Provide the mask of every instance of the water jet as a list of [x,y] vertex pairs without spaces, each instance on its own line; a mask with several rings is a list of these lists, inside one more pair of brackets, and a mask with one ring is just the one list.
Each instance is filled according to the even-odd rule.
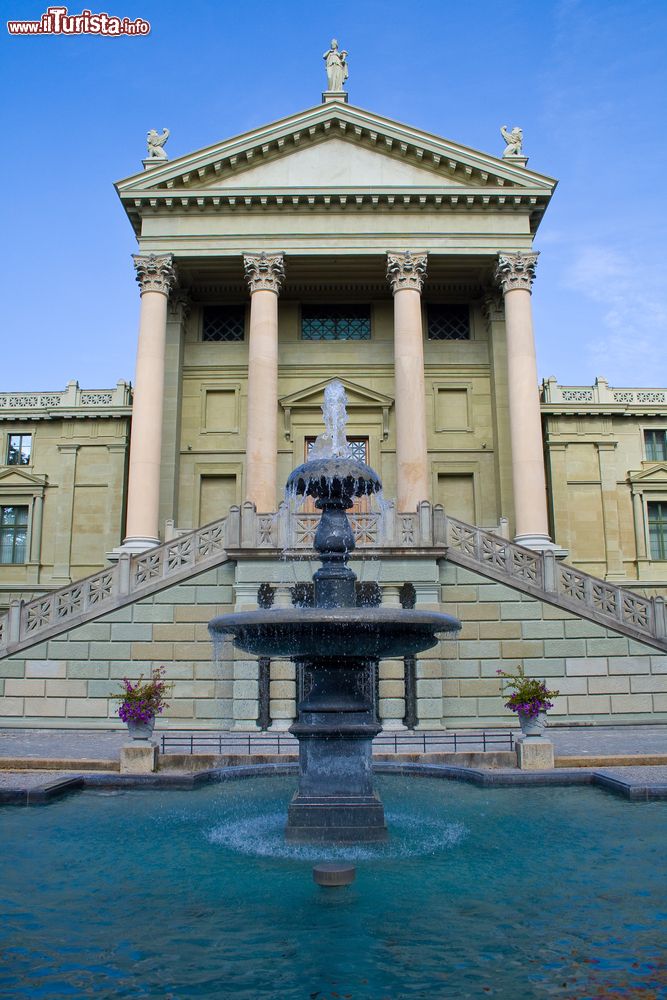
[[313,575],[314,607],[275,608],[219,616],[208,623],[213,640],[229,635],[240,649],[261,656],[293,659],[297,668],[299,692],[298,718],[289,730],[299,740],[299,784],[288,810],[286,837],[289,841],[354,843],[385,840],[387,836],[383,805],[373,786],[372,740],[381,731],[374,694],[379,660],[412,655],[436,645],[440,634],[458,632],[461,623],[452,616],[436,612],[388,607],[356,607],[355,576],[347,562],[356,545],[347,514],[357,497],[377,495],[382,487],[376,471],[349,454],[345,439],[345,397],[342,383],[332,382],[325,388],[323,412],[326,431],[317,440],[310,459],[292,472],[285,487],[288,497],[311,497],[322,514],[313,543],[322,565]]

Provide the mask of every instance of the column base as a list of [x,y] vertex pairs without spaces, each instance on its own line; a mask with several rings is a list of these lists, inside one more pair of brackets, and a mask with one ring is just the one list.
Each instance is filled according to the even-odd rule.
[[555,544],[548,535],[538,534],[517,534],[513,540],[515,544],[537,551],[543,551],[547,550],[553,552],[556,558],[563,559],[568,555],[568,550],[563,549]]
[[161,544],[160,539],[146,536],[133,536],[125,539],[121,545],[115,548],[111,552],[106,553],[106,557],[109,562],[117,562],[122,554],[138,555]]

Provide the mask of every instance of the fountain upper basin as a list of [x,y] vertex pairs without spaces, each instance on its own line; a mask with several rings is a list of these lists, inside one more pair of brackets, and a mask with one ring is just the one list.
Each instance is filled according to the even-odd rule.
[[386,658],[408,656],[430,648],[438,642],[439,635],[458,632],[461,626],[457,618],[441,613],[426,611],[386,608],[283,608],[244,612],[216,617],[208,624],[212,637],[230,635],[238,647],[254,655],[304,659]]

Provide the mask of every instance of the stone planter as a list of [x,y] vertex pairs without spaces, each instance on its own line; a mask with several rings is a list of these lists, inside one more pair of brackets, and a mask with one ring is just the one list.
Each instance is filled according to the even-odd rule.
[[151,739],[155,724],[155,718],[146,721],[130,720],[126,723],[129,735],[132,740],[141,741],[147,741]]
[[547,716],[546,712],[542,711],[536,716],[529,716],[521,713],[517,713],[523,737],[543,737],[547,724],[546,720]]

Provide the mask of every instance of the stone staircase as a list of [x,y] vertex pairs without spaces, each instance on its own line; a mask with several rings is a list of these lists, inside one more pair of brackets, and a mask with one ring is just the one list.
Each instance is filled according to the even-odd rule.
[[[446,515],[442,507],[423,502],[414,513],[398,513],[391,502],[381,512],[349,515],[358,549],[375,549],[378,555],[405,555],[405,550],[451,562],[667,653],[667,619],[663,597],[647,598],[587,574],[557,560],[551,551],[538,552],[522,547],[489,530],[482,529]],[[28,601],[13,601],[7,614],[0,616],[0,659],[15,653],[232,560],[242,551],[246,555],[310,550],[320,515],[290,511],[284,504],[276,514],[258,514],[251,503],[232,508],[226,518],[175,537],[137,556],[123,554],[117,563],[72,584]]]

